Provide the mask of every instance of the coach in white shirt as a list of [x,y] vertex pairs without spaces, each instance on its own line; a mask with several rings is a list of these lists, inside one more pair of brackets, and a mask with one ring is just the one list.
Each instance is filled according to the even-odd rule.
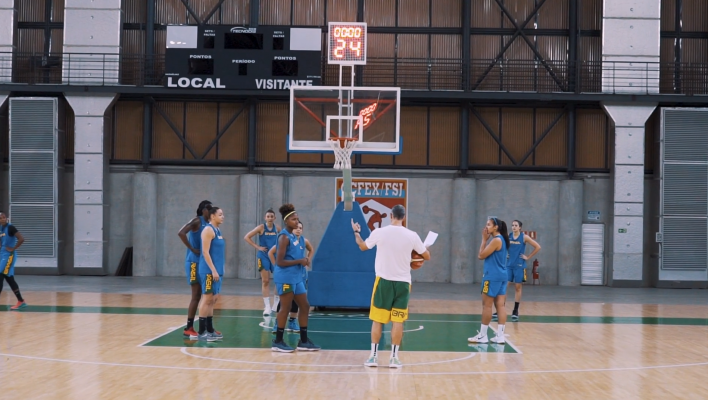
[[372,343],[370,356],[364,365],[372,367],[378,366],[378,346],[382,332],[383,325],[391,321],[392,325],[391,335],[392,351],[389,363],[389,368],[401,368],[402,364],[398,358],[398,350],[401,343],[403,332],[403,323],[408,317],[408,305],[411,282],[411,255],[412,251],[419,253],[424,260],[430,260],[430,254],[416,232],[410,230],[403,226],[406,215],[405,207],[397,205],[392,208],[392,224],[388,226],[374,230],[365,242],[360,235],[360,225],[352,220],[352,226],[357,243],[362,252],[377,247],[375,263],[376,280],[374,285],[369,319],[373,320],[371,334]]

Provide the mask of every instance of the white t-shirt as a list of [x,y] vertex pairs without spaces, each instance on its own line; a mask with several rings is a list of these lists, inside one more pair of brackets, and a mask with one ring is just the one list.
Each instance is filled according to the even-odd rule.
[[411,253],[414,250],[420,254],[424,253],[427,250],[417,233],[401,226],[390,225],[385,227],[374,230],[365,242],[367,247],[372,250],[376,245],[377,249],[375,264],[375,271],[377,276],[390,281],[406,282],[411,283],[411,275],[410,271]]

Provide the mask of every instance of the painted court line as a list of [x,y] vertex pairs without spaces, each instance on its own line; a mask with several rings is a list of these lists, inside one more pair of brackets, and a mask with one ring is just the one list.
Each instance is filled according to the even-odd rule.
[[[258,374],[267,373],[318,374],[325,374],[368,375],[372,372],[344,371],[308,371],[249,369],[187,367],[141,364],[130,364],[62,359],[21,355],[5,353],[0,353],[0,356],[39,361],[87,365],[123,367],[192,371],[237,372],[252,372]],[[381,372],[382,375],[423,375],[427,376],[434,375],[442,376],[447,375],[515,375],[561,373],[596,372],[613,372],[647,370],[708,366],[707,362],[667,365],[588,369],[542,370],[516,371],[488,371],[446,372],[405,372],[401,371]],[[387,367],[377,371],[390,371]]]
[[[351,332],[329,331],[322,331],[308,330],[309,333],[324,333],[347,334],[370,334],[372,331],[356,332]],[[425,328],[421,324],[417,329],[404,330],[403,333],[410,332],[421,331]],[[259,326],[266,329],[272,329],[272,326],[268,326],[266,322],[259,322]],[[383,333],[390,333],[390,331],[384,331]]]
[[[265,362],[246,361],[231,359],[225,359],[205,356],[201,356],[188,352],[186,347],[182,347],[180,351],[184,354],[191,357],[216,361],[249,364],[279,366],[294,366],[301,367],[324,368],[329,368],[333,367],[338,368],[355,367],[359,367],[363,366],[363,363],[359,364],[342,364],[338,365],[334,364],[295,364],[287,363]],[[424,365],[445,364],[462,361],[473,358],[478,353],[471,353],[464,357],[450,360],[416,363],[406,363],[405,366],[419,366]]]
[[146,345],[146,344],[158,339],[173,332],[178,329],[179,329],[186,325],[180,325],[180,326],[168,328],[166,332],[161,334],[146,341],[138,345],[137,347],[141,347]]

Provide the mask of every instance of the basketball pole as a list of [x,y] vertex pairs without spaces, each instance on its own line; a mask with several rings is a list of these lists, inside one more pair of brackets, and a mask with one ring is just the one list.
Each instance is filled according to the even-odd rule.
[[[342,196],[344,203],[344,211],[352,211],[354,198],[352,187],[352,170],[350,165],[349,167],[342,170],[343,176]],[[346,112],[347,116],[353,116],[353,106],[355,69],[354,65],[351,65],[350,86],[353,89],[347,90],[347,103],[345,107],[347,108]],[[342,115],[343,101],[343,71],[344,65],[340,64],[339,67],[339,114]],[[347,129],[347,138],[353,138],[353,125],[352,120],[348,120]],[[339,125],[340,135],[342,126],[341,121]]]

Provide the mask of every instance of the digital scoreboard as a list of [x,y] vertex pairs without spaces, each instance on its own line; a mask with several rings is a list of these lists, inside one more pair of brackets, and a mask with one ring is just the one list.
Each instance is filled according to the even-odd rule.
[[367,24],[354,22],[330,22],[328,25],[328,64],[355,65],[366,65],[367,40]]
[[317,86],[321,84],[322,31],[318,28],[298,28],[267,26],[253,28],[213,25],[203,26],[168,26],[165,61],[165,86],[169,88],[234,89],[289,90],[291,86]]

